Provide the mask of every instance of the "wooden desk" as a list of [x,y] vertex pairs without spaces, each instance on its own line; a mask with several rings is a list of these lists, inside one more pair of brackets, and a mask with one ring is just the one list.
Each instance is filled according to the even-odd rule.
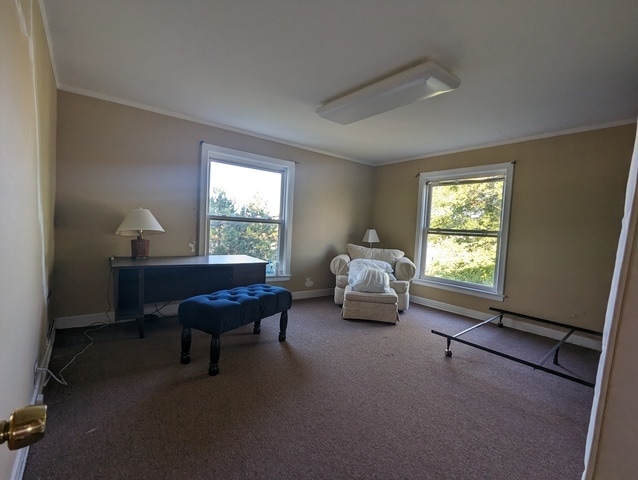
[[116,321],[128,318],[136,318],[140,338],[144,338],[144,305],[160,301],[166,302],[183,300],[192,296],[230,288],[258,283],[265,283],[265,273],[267,262],[245,255],[213,255],[207,256],[155,257],[142,260],[135,260],[128,257],[116,257],[110,260],[111,268],[114,276],[113,301]]

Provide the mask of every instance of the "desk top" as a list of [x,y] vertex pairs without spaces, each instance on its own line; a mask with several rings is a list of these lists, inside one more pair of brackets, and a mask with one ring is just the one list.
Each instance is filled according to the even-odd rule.
[[143,268],[166,267],[213,266],[217,266],[251,264],[266,264],[269,262],[245,255],[209,255],[207,256],[181,256],[151,257],[147,259],[133,259],[129,257],[116,257],[110,261],[111,268]]

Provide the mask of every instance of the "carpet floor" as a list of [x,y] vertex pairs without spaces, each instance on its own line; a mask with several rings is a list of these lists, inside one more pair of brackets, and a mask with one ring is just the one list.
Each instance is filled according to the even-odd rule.
[[[145,339],[138,338],[135,322],[121,322],[87,333],[95,341],[62,372],[67,386],[50,379],[44,391],[48,414],[46,438],[30,447],[23,479],[386,479],[577,480],[581,476],[593,389],[455,342],[451,359],[445,356],[445,339],[431,333],[431,329],[454,334],[477,321],[413,304],[396,325],[341,319],[339,308],[327,297],[295,301],[290,312],[286,343],[278,342],[278,315],[263,320],[261,335],[253,335],[251,325],[223,334],[219,376],[208,377],[209,336],[194,330],[190,365],[179,364],[181,328],[175,316],[147,322]],[[542,337],[489,325],[469,333],[465,339],[482,343],[536,362],[556,342]],[[85,329],[57,330],[50,368],[55,374],[90,342]],[[566,344],[560,351],[561,370],[594,381],[599,356],[598,352]]]

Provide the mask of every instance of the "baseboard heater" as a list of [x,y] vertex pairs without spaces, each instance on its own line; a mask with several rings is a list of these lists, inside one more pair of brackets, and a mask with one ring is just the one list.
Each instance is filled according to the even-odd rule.
[[[596,336],[602,336],[602,333],[587,329],[543,319],[528,315],[490,307],[491,310],[499,313],[484,321],[453,335],[451,335],[432,330],[432,333],[447,338],[447,346],[445,352],[445,357],[452,357],[452,352],[450,348],[452,340],[487,352],[560,377],[590,387],[594,387],[595,383],[549,368],[543,365],[553,356],[553,365],[559,365],[558,358],[559,349],[574,332],[580,332]],[[505,315],[512,316],[527,320],[541,323],[567,329],[567,333],[548,351],[540,361],[536,363],[475,343],[459,338],[461,336],[475,329],[490,323],[498,319],[498,327],[504,327],[502,320]]]

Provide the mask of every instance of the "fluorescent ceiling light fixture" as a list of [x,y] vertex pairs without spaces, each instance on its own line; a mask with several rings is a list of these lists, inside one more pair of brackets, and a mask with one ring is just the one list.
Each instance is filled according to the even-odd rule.
[[456,89],[461,84],[460,79],[433,61],[428,61],[413,67],[330,101],[316,109],[316,113],[323,118],[341,124],[348,124],[412,103],[436,96]]

